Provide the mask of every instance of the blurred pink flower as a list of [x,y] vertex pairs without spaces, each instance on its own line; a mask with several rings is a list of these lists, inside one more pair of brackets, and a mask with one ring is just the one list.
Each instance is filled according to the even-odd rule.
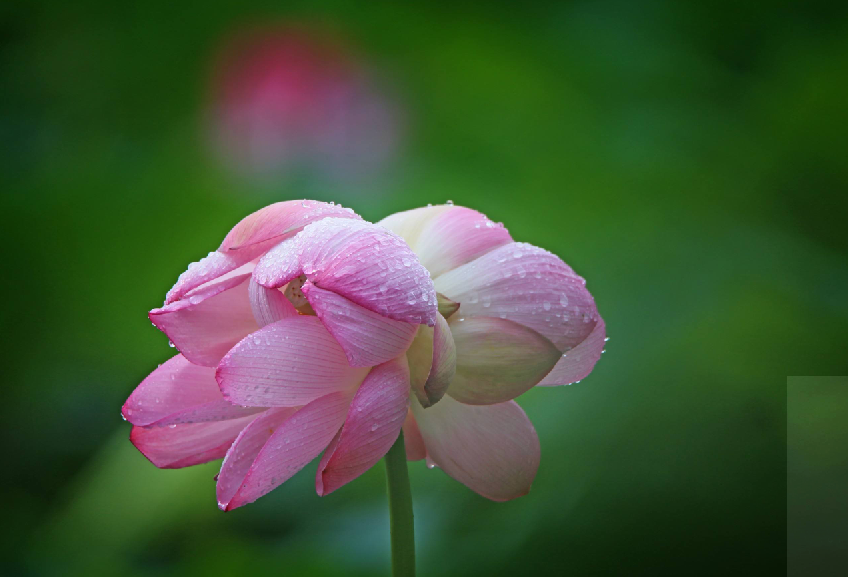
[[[602,353],[606,341],[605,326],[583,279],[554,254],[525,243],[514,242],[506,229],[475,210],[448,204],[405,211],[390,216],[378,223],[404,238],[431,274],[441,302],[455,303],[450,307],[442,304],[455,348],[455,374],[443,399],[428,409],[426,399],[413,399],[404,429],[408,459],[415,460],[426,458],[431,467],[435,465],[483,496],[502,502],[527,493],[539,463],[539,443],[535,430],[521,408],[512,400],[535,385],[548,386],[569,384],[587,377]],[[409,354],[414,390],[417,371],[411,349]]]
[[507,500],[527,493],[539,463],[539,441],[531,424],[513,399],[534,385],[565,384],[588,375],[604,347],[604,325],[582,279],[553,254],[522,243],[514,243],[505,229],[474,210],[446,205],[393,214],[377,226],[363,221],[349,209],[308,200],[273,204],[245,218],[230,231],[217,251],[189,267],[168,294],[165,306],[150,312],[152,322],[165,332],[181,353],[159,367],[139,385],[123,407],[123,415],[134,425],[130,440],[158,467],[184,467],[224,457],[217,488],[219,506],[228,510],[252,501],[285,481],[323,451],[316,478],[316,490],[324,496],[363,473],[387,453],[403,426],[409,459],[427,459],[477,492],[493,500]]
[[213,126],[217,146],[224,157],[242,171],[260,177],[280,178],[298,172],[347,179],[377,173],[393,154],[398,138],[397,109],[378,88],[366,69],[344,46],[327,35],[292,26],[245,30],[226,44],[216,64],[212,92]]

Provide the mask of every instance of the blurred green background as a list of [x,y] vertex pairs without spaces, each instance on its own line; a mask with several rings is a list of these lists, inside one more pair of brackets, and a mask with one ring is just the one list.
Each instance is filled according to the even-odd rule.
[[[594,373],[578,385],[531,391],[520,399],[542,439],[542,464],[530,495],[504,505],[487,501],[422,462],[410,464],[421,575],[776,574],[786,570],[786,375],[848,375],[848,237],[845,231],[848,184],[848,11],[845,3],[619,1],[404,5],[400,3],[276,2],[218,3],[11,2],[0,7],[0,205],[7,262],[0,318],[4,336],[2,432],[5,457],[0,572],[5,575],[371,575],[388,573],[388,525],[382,464],[326,499],[314,495],[314,464],[257,503],[228,514],[216,510],[213,464],[176,471],[158,471],[132,447],[118,408],[144,376],[174,352],[145,317],[188,264],[214,249],[239,218],[271,201],[305,197],[342,202],[372,221],[398,210],[451,199],[505,223],[515,238],[553,250],[586,277],[612,338]],[[242,27],[270,22],[299,22],[332,30],[378,74],[403,113],[402,144],[384,169],[367,177],[252,179],[231,170],[212,153],[205,134],[210,67],[224,39]]]

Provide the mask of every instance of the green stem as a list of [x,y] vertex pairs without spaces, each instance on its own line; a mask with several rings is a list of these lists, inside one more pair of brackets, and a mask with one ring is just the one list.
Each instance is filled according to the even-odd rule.
[[413,510],[403,435],[402,431],[398,438],[385,457],[390,520],[392,563],[392,577],[415,577],[415,554]]

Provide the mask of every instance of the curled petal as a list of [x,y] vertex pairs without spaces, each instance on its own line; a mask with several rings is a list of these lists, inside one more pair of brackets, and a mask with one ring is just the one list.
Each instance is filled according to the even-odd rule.
[[580,381],[590,374],[604,350],[606,339],[605,322],[599,317],[594,329],[587,339],[569,351],[559,360],[555,366],[539,384],[541,386],[565,385]]
[[[225,461],[218,479],[219,487],[218,492],[219,506],[225,510],[231,510],[255,500],[281,484],[301,469],[327,447],[343,423],[351,400],[350,393],[336,392],[324,396],[309,403],[289,417],[268,424],[261,422],[243,432],[233,445]],[[245,468],[245,461],[250,459],[261,443],[261,448],[257,451],[244,476],[240,478],[241,473]],[[262,443],[266,430],[270,433]],[[238,458],[243,451],[243,458]]]
[[306,227],[294,240],[292,246],[278,246],[260,260],[254,272],[257,282],[268,287],[278,287],[302,273],[315,285],[338,294],[367,309],[395,320],[433,325],[437,309],[436,295],[428,273],[408,246],[400,238],[383,228],[366,222],[332,218],[327,218]]
[[233,403],[246,406],[300,406],[332,392],[350,389],[362,382],[368,369],[351,367],[342,348],[317,317],[299,315],[285,318],[265,327],[242,340],[221,360],[217,370],[216,377],[224,397]]
[[251,308],[255,319],[260,328],[284,318],[294,316],[298,314],[296,309],[280,290],[267,288],[261,285],[251,278],[249,285],[249,296]]
[[335,440],[322,457],[316,476],[316,491],[322,496],[329,494],[368,470],[386,454],[397,438],[409,408],[409,373],[406,359],[402,356],[373,368],[356,392],[344,423]]
[[495,501],[505,501],[527,494],[536,473],[540,458],[540,446],[535,430],[521,408],[513,401],[494,405],[478,406],[466,405],[454,400],[448,395],[432,407],[424,409],[413,399],[411,407],[426,446],[427,456],[449,475],[481,495]]
[[438,277],[435,282],[437,290],[460,304],[461,316],[465,318],[483,316],[504,318],[527,326],[549,339],[560,351],[564,352],[578,345],[592,332],[597,321],[597,312],[593,298],[585,287],[585,281],[574,273],[561,259],[549,252],[525,243],[512,243],[500,247],[471,262]]
[[562,353],[547,339],[532,329],[505,319],[486,317],[474,317],[467,319],[459,319],[451,323],[451,330],[456,347],[456,374],[452,380],[448,394],[458,401],[468,404],[496,404],[514,399],[540,382],[562,357]]
[[411,389],[423,406],[428,407],[440,400],[451,383],[456,371],[456,350],[452,332],[446,320],[439,313],[435,327],[421,326],[412,344],[407,351],[407,357],[410,368]]
[[360,306],[333,292],[319,288],[311,283],[306,283],[302,290],[317,315],[344,350],[351,366],[360,367],[370,367],[384,363],[402,354],[409,346],[415,336],[418,325],[391,319]]
[[219,279],[188,293],[180,300],[150,312],[149,317],[155,326],[163,331],[185,357],[193,363],[206,366],[215,366],[231,347],[258,327],[252,311],[248,290],[250,273]]
[[254,419],[256,415],[221,421],[146,427],[134,426],[131,432],[130,439],[137,449],[155,465],[160,468],[180,468],[203,463],[223,457],[240,431]]
[[481,213],[465,207],[449,205],[441,205],[416,209],[392,215],[383,220],[379,224],[398,234],[407,241],[434,278],[459,266],[469,262],[498,247],[513,242],[508,232],[501,224],[496,224]]

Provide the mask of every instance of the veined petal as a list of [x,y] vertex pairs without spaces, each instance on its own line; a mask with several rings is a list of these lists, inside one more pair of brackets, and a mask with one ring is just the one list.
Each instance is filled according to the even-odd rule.
[[580,381],[590,374],[605,348],[606,337],[605,324],[600,315],[593,331],[584,341],[569,351],[559,360],[555,366],[539,384],[541,386],[565,385]]
[[221,360],[217,370],[216,377],[224,397],[233,403],[248,406],[300,406],[332,392],[350,389],[362,382],[369,369],[351,367],[342,348],[317,317],[299,315],[285,318],[265,327],[242,340]]
[[324,290],[308,282],[302,288],[303,293],[318,316],[343,349],[351,366],[360,367],[370,367],[384,363],[402,354],[411,344],[419,325],[391,319],[360,306],[331,291]]
[[411,389],[423,406],[428,407],[440,400],[451,383],[456,370],[456,350],[452,332],[446,320],[439,313],[435,327],[421,326],[418,331],[412,344],[407,351],[407,357],[410,368]]
[[328,216],[340,218],[361,219],[352,210],[316,201],[306,200],[296,200],[272,204],[244,218],[227,235],[218,250],[190,266],[179,278],[177,282],[167,295],[165,305],[181,299],[188,292],[231,271],[253,260],[275,245],[299,232],[307,224]]
[[405,239],[434,278],[459,266],[469,262],[498,247],[513,241],[503,225],[494,223],[483,214],[465,207],[449,205],[441,205],[416,209],[392,215],[377,223],[395,232]]
[[428,457],[449,475],[481,495],[495,501],[505,501],[527,494],[536,473],[540,458],[540,446],[535,430],[522,409],[514,401],[492,405],[480,406],[464,405],[448,396],[432,407],[424,409],[415,401],[411,401],[411,407],[426,446]]
[[365,472],[380,460],[388,451],[397,438],[409,408],[409,372],[406,359],[402,356],[373,368],[356,392],[343,425],[332,445],[326,451],[319,465],[316,477],[316,490],[320,496],[327,495]]
[[223,399],[216,380],[214,368],[195,365],[191,363],[181,354],[168,360],[150,374],[133,392],[122,408],[122,416],[136,426],[161,426],[182,423],[191,423],[224,420],[238,418],[264,410],[260,408],[250,408],[233,405]]
[[298,314],[296,309],[280,290],[267,288],[261,285],[251,278],[249,282],[249,296],[251,308],[255,319],[260,328],[284,318],[294,316]]
[[417,461],[426,458],[426,448],[422,437],[412,412],[408,411],[405,421],[402,428],[404,436],[404,443],[408,461]]
[[547,339],[535,331],[517,323],[504,319],[488,317],[474,317],[466,319],[460,318],[449,324],[456,347],[456,374],[451,382],[448,394],[462,403],[480,405],[501,403],[514,399],[540,382],[562,357],[562,353]]
[[343,423],[351,400],[350,392],[334,392],[312,401],[279,424],[268,437],[250,465],[240,484],[237,476],[244,466],[237,458],[242,440],[251,451],[257,443],[252,436],[248,431],[232,446],[233,465],[229,467],[230,456],[226,460],[218,481],[222,487],[219,497],[219,506],[225,510],[230,510],[253,501],[280,485],[301,469],[327,447]]
[[500,247],[471,262],[438,277],[435,281],[437,290],[452,300],[460,303],[460,315],[466,319],[478,316],[498,317],[517,322],[534,330],[549,339],[560,351],[565,352],[581,343],[593,330],[597,321],[597,312],[593,298],[585,287],[585,281],[574,273],[561,259],[549,252],[525,243],[512,243]]
[[276,247],[260,260],[254,272],[257,282],[267,287],[278,287],[302,273],[315,285],[338,294],[367,309],[395,320],[433,325],[437,309],[436,295],[428,273],[408,246],[400,238],[383,228],[366,222],[332,218],[327,218],[306,227],[293,241],[294,245]]
[[218,280],[189,292],[180,300],[150,312],[149,317],[155,326],[163,331],[185,357],[192,363],[207,366],[215,366],[231,347],[247,335],[259,328],[252,312],[248,289],[250,273]]
[[203,463],[223,457],[239,432],[257,416],[250,415],[239,418],[220,421],[147,427],[134,426],[131,432],[130,439],[137,449],[155,465],[160,468],[180,468]]
[[311,200],[290,200],[269,205],[249,215],[240,221],[227,235],[218,250],[222,252],[238,251],[260,243],[271,241],[279,242],[295,234],[311,223],[329,217],[362,220],[350,209],[337,205]]

